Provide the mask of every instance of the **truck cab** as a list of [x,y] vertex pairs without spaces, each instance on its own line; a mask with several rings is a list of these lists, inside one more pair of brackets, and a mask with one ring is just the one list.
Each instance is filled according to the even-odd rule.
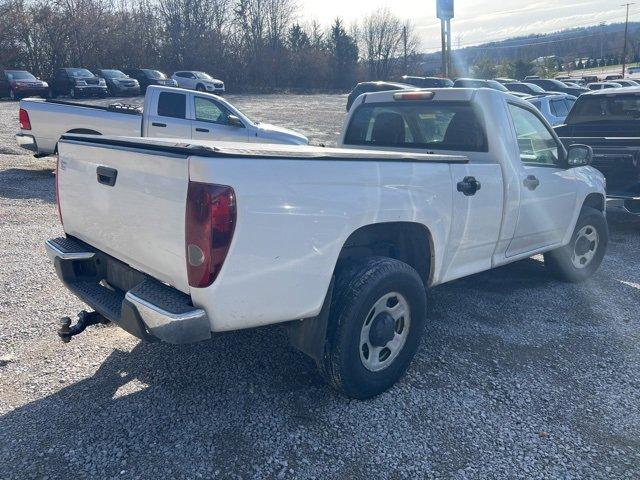
[[[429,152],[442,154],[465,155],[470,159],[467,165],[454,167],[458,188],[464,188],[464,182],[475,182],[482,187],[457,200],[471,219],[483,218],[482,222],[464,223],[463,247],[475,261],[489,268],[515,258],[529,255],[533,250],[568,241],[578,205],[586,196],[604,187],[603,179],[592,167],[575,170],[572,156],[581,152],[569,154],[552,128],[537,109],[530,103],[492,89],[454,89],[424,91],[386,92],[363,95],[357,99],[345,122],[339,146],[372,149],[391,149],[406,152]],[[466,257],[459,273],[468,274],[471,264]]]

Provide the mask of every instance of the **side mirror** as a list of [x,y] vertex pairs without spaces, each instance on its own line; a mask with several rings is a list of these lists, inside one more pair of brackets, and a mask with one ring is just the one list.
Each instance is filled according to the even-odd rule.
[[242,122],[237,116],[233,115],[229,115],[228,118],[228,125],[237,127],[242,128],[244,128],[244,124]]
[[567,163],[569,168],[574,167],[590,165],[592,160],[593,152],[591,147],[586,145],[579,144],[575,144],[567,147]]

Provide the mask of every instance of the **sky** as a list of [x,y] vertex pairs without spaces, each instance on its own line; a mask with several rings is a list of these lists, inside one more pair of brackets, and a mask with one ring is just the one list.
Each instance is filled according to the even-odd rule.
[[[452,43],[454,48],[459,44],[465,46],[532,33],[549,33],[567,28],[594,25],[601,22],[612,23],[623,22],[625,18],[625,8],[619,5],[631,0],[542,0],[538,1],[526,0],[455,0],[455,17],[452,21]],[[419,1],[413,0],[298,0],[300,21],[318,20],[322,25],[329,25],[337,15],[342,17],[348,25],[359,20],[363,17],[379,8],[389,8],[398,18],[412,20],[421,43],[421,49],[425,52],[439,50],[440,34],[439,21],[436,17],[436,0]],[[640,21],[640,2],[630,7],[630,21]]]

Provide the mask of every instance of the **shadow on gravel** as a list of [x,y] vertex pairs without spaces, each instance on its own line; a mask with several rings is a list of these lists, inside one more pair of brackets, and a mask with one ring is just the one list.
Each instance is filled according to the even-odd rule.
[[[518,463],[511,449],[538,456],[542,466],[555,454],[567,462],[576,455],[555,449],[560,439],[583,431],[585,443],[595,452],[589,460],[602,468],[610,463],[606,453],[615,444],[628,453],[639,447],[630,427],[611,426],[610,419],[617,411],[602,401],[602,381],[608,390],[619,388],[632,398],[633,391],[620,374],[633,367],[628,358],[635,347],[616,332],[605,312],[609,302],[597,298],[603,289],[607,296],[623,293],[624,287],[605,270],[596,280],[578,286],[559,283],[547,274],[541,261],[530,259],[438,287],[430,294],[430,323],[424,343],[407,377],[389,393],[367,402],[353,402],[337,395],[324,385],[311,360],[291,349],[281,328],[266,328],[220,335],[209,341],[183,346],[138,343],[130,352],[115,350],[102,362],[92,376],[64,387],[55,393],[14,410],[0,418],[0,478],[26,478],[96,478],[194,478],[195,470],[210,478],[217,469],[240,477],[273,478],[282,470],[281,458],[296,468],[333,468],[335,458],[342,458],[342,467],[335,466],[334,477],[369,478],[370,474],[352,475],[359,467],[367,471],[370,464],[349,453],[354,444],[373,459],[385,453],[384,442],[396,442],[392,450],[408,447],[420,457],[451,479],[454,465],[484,465],[485,458],[476,458],[478,441],[509,465]],[[49,383],[68,378],[63,369],[74,371],[73,361],[82,361],[81,336],[63,355],[71,364],[55,363]],[[634,234],[634,219],[611,223],[613,235]],[[378,432],[396,432],[398,436],[377,442]],[[558,436],[548,440],[538,434],[542,429]],[[549,469],[549,478],[562,478],[562,474]],[[452,461],[439,452],[456,452]],[[629,297],[629,311],[633,309],[635,294]],[[585,416],[584,410],[608,414]],[[25,464],[25,451],[35,462]],[[498,449],[504,440],[508,448],[501,453]],[[615,474],[626,466],[613,464]],[[31,179],[44,172],[28,172]],[[424,448],[438,445],[438,453]]]
[[55,203],[55,176],[51,168],[33,169],[10,168],[5,170],[0,170],[0,197],[15,199],[39,199],[51,203]]

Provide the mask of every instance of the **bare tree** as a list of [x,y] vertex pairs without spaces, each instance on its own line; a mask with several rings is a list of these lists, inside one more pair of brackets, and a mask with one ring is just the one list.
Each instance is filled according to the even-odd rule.
[[403,37],[404,31],[402,21],[387,8],[382,8],[365,17],[359,29],[359,38],[364,60],[368,66],[370,78],[385,79],[389,78],[397,61],[403,52]]

